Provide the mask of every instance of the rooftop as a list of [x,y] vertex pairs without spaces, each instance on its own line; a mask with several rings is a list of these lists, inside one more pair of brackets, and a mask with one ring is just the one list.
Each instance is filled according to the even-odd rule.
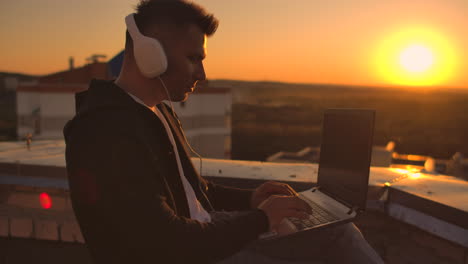
[[[370,171],[368,203],[368,211],[379,212],[399,221],[417,228],[465,249],[468,253],[468,182],[454,177],[440,174],[428,173],[423,170],[409,166],[404,168],[371,167]],[[66,201],[64,206],[72,216],[68,195],[68,185],[66,175],[64,154],[65,144],[63,140],[32,141],[29,151],[25,142],[6,142],[0,143],[0,188],[9,190],[10,196],[3,201],[15,203],[15,199],[22,201],[27,198],[15,198],[15,190],[56,190],[55,193],[62,193]],[[273,180],[287,182],[298,190],[305,190],[317,182],[318,164],[283,163],[206,159],[202,159],[201,174],[221,183],[237,185],[241,183],[245,186],[255,186],[260,182],[267,180]],[[192,160],[196,168],[200,168],[200,161],[197,157]],[[78,239],[80,232],[75,230],[76,242],[83,243],[82,239]],[[0,218],[0,238],[2,228]],[[2,205],[2,200],[0,196],[0,208]],[[9,235],[14,233],[11,229]]]

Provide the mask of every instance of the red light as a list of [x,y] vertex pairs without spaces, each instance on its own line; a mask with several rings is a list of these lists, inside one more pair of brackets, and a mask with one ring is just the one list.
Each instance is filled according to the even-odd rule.
[[42,193],[39,195],[39,199],[41,206],[45,209],[50,209],[52,206],[52,201],[50,197],[47,193]]

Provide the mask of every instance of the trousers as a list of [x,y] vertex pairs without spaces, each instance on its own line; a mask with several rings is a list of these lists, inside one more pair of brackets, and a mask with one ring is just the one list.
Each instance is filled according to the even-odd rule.
[[[278,264],[328,263],[384,263],[382,259],[368,243],[359,230],[353,223],[347,223],[333,227],[297,233],[293,235],[267,240],[256,240],[237,253],[217,263],[220,264],[245,264],[254,263],[261,264],[265,263]],[[217,215],[211,215],[215,217],[220,217]]]

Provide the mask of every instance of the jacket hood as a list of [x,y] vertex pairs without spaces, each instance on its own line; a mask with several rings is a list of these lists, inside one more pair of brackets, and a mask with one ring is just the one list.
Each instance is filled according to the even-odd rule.
[[91,82],[88,90],[81,92],[75,94],[75,107],[76,115],[72,120],[68,121],[63,130],[65,141],[67,141],[73,127],[76,122],[90,114],[95,113],[99,111],[123,109],[135,107],[136,102],[122,89],[112,81],[94,79]]
[[75,94],[75,107],[77,115],[82,115],[91,112],[98,111],[102,109],[128,107],[134,104],[134,100],[122,89],[118,86],[112,81],[98,80],[92,80],[88,90]]

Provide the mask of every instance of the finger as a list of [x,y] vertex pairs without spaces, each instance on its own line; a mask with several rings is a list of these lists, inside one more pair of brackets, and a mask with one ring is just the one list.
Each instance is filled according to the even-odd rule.
[[299,195],[290,185],[286,184],[285,183],[286,186],[294,196],[298,196]]
[[300,211],[296,211],[296,214],[295,212],[294,217],[298,218],[299,219],[307,219],[309,218],[309,214],[305,212]]
[[299,211],[303,211],[310,214],[312,213],[312,209],[308,203],[301,199],[297,197],[287,197],[289,201],[288,206],[288,207]]
[[276,182],[276,183],[289,191],[287,192],[291,192],[289,193],[294,196],[298,196],[298,194],[290,185],[283,183]]
[[278,200],[278,204],[282,206],[281,207],[287,209],[285,210],[290,210],[303,211],[307,213],[312,213],[312,210],[309,204],[303,200],[297,197],[288,196],[274,195],[269,198],[271,199]]
[[281,194],[293,196],[297,196],[297,194],[289,185],[277,182],[268,182],[264,187],[266,188],[264,189],[267,193],[276,194]]
[[267,186],[273,185],[276,183],[273,181],[268,181],[264,183],[259,186],[258,189],[264,189],[269,187]]
[[310,215],[303,211],[292,210],[288,210],[284,213],[288,214],[284,217],[292,217],[300,219],[308,219]]
[[302,202],[303,208],[305,209],[304,211],[308,214],[312,214],[312,209],[310,205],[308,203],[303,200],[301,200]]

